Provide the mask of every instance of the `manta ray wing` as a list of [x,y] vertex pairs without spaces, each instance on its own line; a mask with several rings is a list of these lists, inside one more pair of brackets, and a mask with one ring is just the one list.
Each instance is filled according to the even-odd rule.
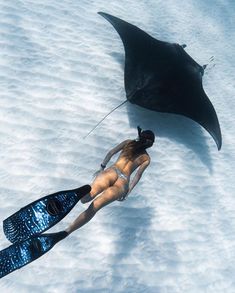
[[221,132],[219,122],[214,108],[203,89],[202,82],[202,77],[205,69],[197,63],[193,58],[186,53],[182,46],[172,43],[164,42],[156,39],[137,27],[116,17],[102,12],[98,13],[111,23],[118,33],[123,43],[125,50],[125,63],[124,80],[127,99],[132,103],[154,111],[172,113],[183,115],[193,120],[198,123],[208,131],[215,141],[219,150],[221,148],[222,142]]

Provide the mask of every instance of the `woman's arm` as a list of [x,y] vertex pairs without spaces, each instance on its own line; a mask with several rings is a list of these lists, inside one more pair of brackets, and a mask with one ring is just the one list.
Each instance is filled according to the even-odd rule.
[[139,167],[134,177],[129,186],[129,189],[128,194],[130,193],[135,186],[139,181],[142,176],[143,173],[150,163],[150,159],[149,159],[145,161],[139,166]]
[[109,161],[110,161],[111,157],[115,154],[122,150],[127,143],[131,141],[132,140],[126,140],[122,142],[108,152],[103,161],[101,164],[101,167],[104,169]]

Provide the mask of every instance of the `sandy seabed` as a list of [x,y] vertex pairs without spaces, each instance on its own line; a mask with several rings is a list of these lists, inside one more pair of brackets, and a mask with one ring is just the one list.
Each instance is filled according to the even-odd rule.
[[[0,291],[4,293],[26,292],[64,293],[121,292],[130,293],[235,292],[235,231],[234,170],[235,156],[234,137],[235,121],[233,112],[235,108],[234,95],[234,50],[235,40],[234,21],[235,11],[233,1],[195,1],[191,0],[119,1],[60,1],[0,0],[0,213],[1,221],[21,207],[42,196],[61,190],[73,188],[91,182],[93,174],[99,166],[107,151],[124,139],[137,137],[136,126],[153,129],[157,136],[156,145],[149,151],[152,161],[139,184],[125,202],[116,202],[99,212],[91,222],[54,247],[47,255],[2,279],[0,283]],[[155,113],[127,103],[112,114],[87,138],[83,138],[101,118],[125,99],[123,76],[124,52],[121,40],[110,24],[97,14],[100,10],[117,16],[138,26],[153,36],[162,40],[187,44],[186,51],[201,65],[209,63],[203,81],[204,88],[217,112],[223,136],[222,150],[218,152],[215,143],[206,131],[189,119],[175,115]],[[50,231],[59,231],[68,225],[86,206],[79,203],[68,216]],[[0,250],[10,245],[0,228]],[[209,62],[213,55],[215,60]]]

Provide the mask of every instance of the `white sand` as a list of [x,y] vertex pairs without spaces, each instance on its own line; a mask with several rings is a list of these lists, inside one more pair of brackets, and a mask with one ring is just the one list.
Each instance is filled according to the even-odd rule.
[[[136,137],[136,125],[153,129],[157,135],[156,145],[149,151],[152,158],[152,163],[133,193],[124,203],[116,202],[99,212],[90,223],[60,243],[44,257],[0,280],[0,293],[51,292],[70,293],[123,292],[128,293],[235,292],[235,227],[234,174],[235,153],[234,140],[235,130],[234,50],[235,42],[234,19],[235,14],[233,1],[153,0],[108,1],[68,0],[60,1],[0,0],[0,218],[0,222],[21,207],[38,198],[56,191],[73,188],[90,182],[94,171],[98,168],[107,151],[122,140]],[[127,104],[112,114],[85,140],[83,138],[102,117],[125,99],[123,80],[124,52],[122,43],[117,33],[107,21],[96,13],[103,11],[120,17],[140,27],[157,38],[171,42],[187,43],[186,51],[202,65],[209,62],[210,57],[214,55],[214,61],[210,63],[203,80],[204,88],[217,112],[223,135],[222,149],[219,153],[213,140],[205,130],[189,119],[175,115],[155,113]],[[85,207],[79,203],[69,215],[51,231],[59,231],[68,225]],[[0,228],[0,250],[10,245]]]

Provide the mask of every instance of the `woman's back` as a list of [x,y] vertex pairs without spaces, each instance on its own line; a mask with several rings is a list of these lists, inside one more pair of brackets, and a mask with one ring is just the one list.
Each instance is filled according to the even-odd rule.
[[121,171],[128,176],[130,176],[133,171],[137,168],[138,168],[143,162],[151,160],[148,154],[145,149],[143,149],[139,148],[138,143],[138,142],[131,140],[129,140],[124,147],[119,156],[115,164],[114,165]]

